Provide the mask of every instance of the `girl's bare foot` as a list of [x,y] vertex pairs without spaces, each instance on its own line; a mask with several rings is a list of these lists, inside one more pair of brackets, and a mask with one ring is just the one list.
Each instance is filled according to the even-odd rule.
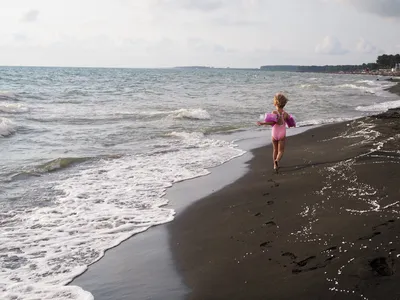
[[274,169],[278,174],[279,166],[278,161],[275,160],[274,163]]

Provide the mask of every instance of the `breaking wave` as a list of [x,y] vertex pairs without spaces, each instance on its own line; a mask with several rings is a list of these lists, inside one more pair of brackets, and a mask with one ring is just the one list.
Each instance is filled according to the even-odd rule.
[[389,109],[396,108],[400,106],[400,100],[395,100],[397,101],[390,101],[376,104],[364,106],[360,106],[356,107],[357,112],[358,111],[367,112],[384,112],[388,110]]
[[0,116],[0,137],[4,137],[8,136],[12,134],[16,131],[16,125],[10,120],[6,118],[1,118]]
[[18,103],[12,103],[4,102],[0,102],[0,112],[9,113],[20,113],[27,112],[29,109],[23,105]]

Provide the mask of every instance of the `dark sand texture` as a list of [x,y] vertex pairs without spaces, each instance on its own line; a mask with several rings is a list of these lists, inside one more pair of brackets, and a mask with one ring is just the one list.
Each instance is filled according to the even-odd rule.
[[396,79],[392,79],[389,81],[396,82],[397,82],[397,84],[389,88],[388,91],[395,94],[400,95],[400,78],[394,78]]
[[330,125],[314,129],[288,139],[286,151],[279,174],[274,174],[272,168],[272,149],[268,146],[254,150],[249,172],[236,182],[192,205],[169,225],[171,236],[170,241],[178,270],[191,291],[187,299],[371,299],[400,299],[400,110],[392,110],[377,117],[364,118],[346,123]]

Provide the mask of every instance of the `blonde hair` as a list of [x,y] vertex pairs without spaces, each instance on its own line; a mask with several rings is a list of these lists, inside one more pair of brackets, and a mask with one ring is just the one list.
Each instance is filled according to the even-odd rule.
[[277,93],[274,97],[274,105],[278,106],[280,108],[284,108],[288,101],[287,97],[282,93]]

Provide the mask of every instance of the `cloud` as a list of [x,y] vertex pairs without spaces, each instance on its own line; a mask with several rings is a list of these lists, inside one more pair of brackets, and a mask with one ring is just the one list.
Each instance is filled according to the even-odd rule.
[[348,50],[344,49],[341,44],[339,40],[336,37],[332,36],[327,36],[315,47],[315,52],[320,54],[337,55],[342,55],[348,53]]
[[175,48],[176,50],[176,41],[173,40],[168,38],[163,38],[163,39],[156,41],[149,41],[145,42],[147,43],[146,51],[149,53],[154,53],[158,54],[160,49],[162,49],[163,53],[165,53],[172,52]]
[[224,53],[228,52],[226,48],[221,45],[217,44],[216,43],[213,47],[213,51],[217,53]]
[[194,52],[203,54],[208,53],[218,54],[225,53],[234,53],[237,51],[236,50],[232,48],[228,48],[219,44],[203,40],[204,39],[192,37],[187,39],[186,44],[189,50]]
[[257,7],[262,3],[262,0],[158,0],[158,4],[164,5],[176,8],[181,8],[189,10],[196,10],[204,12],[210,12],[218,10],[226,7],[241,8],[245,9]]
[[356,50],[361,53],[368,54],[375,54],[383,52],[381,49],[379,49],[374,45],[368,41],[363,38],[360,38],[357,43]]
[[24,14],[24,15],[21,20],[23,22],[36,22],[38,18],[39,14],[39,11],[33,9]]
[[213,23],[217,25],[228,26],[240,26],[238,27],[246,26],[244,27],[251,26],[266,26],[267,23],[265,22],[260,21],[256,20],[250,20],[227,18],[220,17],[212,20]]
[[226,1],[222,0],[200,0],[202,1],[194,0],[159,0],[159,3],[170,6],[174,7],[178,7],[191,10],[198,10],[206,12],[208,12],[216,10],[222,7]]
[[342,2],[353,5],[356,8],[363,11],[385,17],[400,18],[400,0],[336,0]]
[[24,42],[28,40],[27,34],[26,36],[24,33],[16,33],[12,35],[14,36],[13,37],[15,41],[20,42]]

